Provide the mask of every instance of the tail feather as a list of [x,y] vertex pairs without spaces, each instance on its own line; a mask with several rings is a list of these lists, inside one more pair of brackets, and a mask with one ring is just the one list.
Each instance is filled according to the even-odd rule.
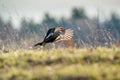
[[38,43],[33,46],[39,46],[37,45],[44,46],[45,44],[45,42],[40,42],[42,43]]

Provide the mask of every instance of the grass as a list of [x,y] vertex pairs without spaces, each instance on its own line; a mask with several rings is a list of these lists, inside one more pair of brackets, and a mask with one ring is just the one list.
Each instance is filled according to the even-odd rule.
[[120,80],[120,48],[110,48],[96,47],[98,48],[90,49],[92,48],[73,49],[70,48],[66,49],[58,49],[40,50],[10,50],[6,53],[3,53],[3,51],[0,51],[0,80]]

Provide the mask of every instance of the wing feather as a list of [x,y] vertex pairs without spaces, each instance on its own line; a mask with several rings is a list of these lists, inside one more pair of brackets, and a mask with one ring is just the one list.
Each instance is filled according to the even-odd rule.
[[64,34],[61,34],[60,36],[60,40],[70,40],[73,36],[73,30],[70,29],[66,29]]

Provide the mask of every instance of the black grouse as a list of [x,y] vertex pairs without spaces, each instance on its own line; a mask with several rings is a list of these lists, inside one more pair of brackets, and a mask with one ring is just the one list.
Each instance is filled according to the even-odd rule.
[[55,28],[50,28],[47,33],[43,41],[34,45],[35,46],[39,46],[37,45],[43,46],[47,43],[51,43],[55,41],[62,40],[68,40],[72,38],[73,34],[73,30],[69,29],[65,29],[62,27],[59,27]]

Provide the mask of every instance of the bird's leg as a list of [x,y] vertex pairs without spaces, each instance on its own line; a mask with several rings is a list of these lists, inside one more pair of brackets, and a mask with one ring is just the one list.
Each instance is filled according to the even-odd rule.
[[56,49],[55,43],[52,43],[54,49],[55,47]]
[[43,49],[43,46],[40,46],[40,49]]

